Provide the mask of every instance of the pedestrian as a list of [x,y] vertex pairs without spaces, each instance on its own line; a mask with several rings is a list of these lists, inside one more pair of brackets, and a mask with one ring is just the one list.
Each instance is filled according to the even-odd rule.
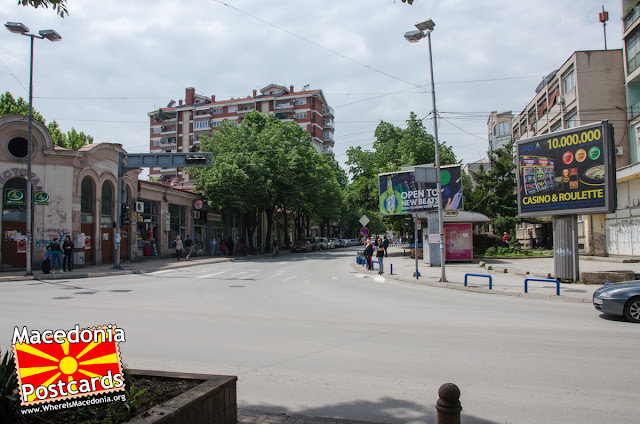
[[182,253],[183,247],[183,243],[181,240],[179,235],[177,235],[175,241],[175,247],[177,258],[178,262],[179,261]]
[[371,242],[371,239],[367,239],[365,248],[363,253],[365,258],[366,264],[366,269],[368,270],[372,270],[372,261],[371,259],[374,251],[373,246]]
[[190,258],[194,244],[192,239],[191,239],[189,234],[187,234],[184,240],[183,244],[185,252],[185,256],[187,261],[190,261]]
[[278,240],[275,236],[272,243],[273,252],[272,250],[272,257],[274,257],[279,256],[278,244]]
[[72,264],[73,258],[72,260],[74,249],[74,244],[71,239],[71,235],[66,235],[65,240],[63,243],[62,247],[64,255],[63,258],[63,267],[62,265],[63,270],[72,271]]
[[535,238],[530,234],[529,242],[529,246],[532,250],[533,249],[537,248],[537,244]]
[[509,237],[507,232],[504,232],[502,240],[504,245],[507,247],[509,247]]
[[211,245],[211,254],[214,255],[215,255],[216,250],[217,246],[216,247],[217,243],[215,236],[212,236],[210,243]]
[[379,270],[378,274],[382,275],[384,271],[383,261],[385,254],[385,250],[384,243],[382,239],[378,238],[377,242],[376,255],[379,265]]
[[234,243],[232,237],[230,236],[227,241],[227,249],[229,253],[229,256],[233,256],[234,254],[233,250],[234,246]]
[[225,242],[223,238],[221,238],[220,245],[220,250],[222,254],[222,256],[226,256],[226,247],[227,247]]
[[384,256],[386,257],[388,256],[387,251],[389,245],[389,241],[385,234],[383,241]]
[[58,237],[54,237],[53,240],[46,248],[50,250],[51,254],[52,266],[53,274],[55,274],[55,266],[57,261],[60,273],[64,272],[62,268],[62,247],[58,241]]

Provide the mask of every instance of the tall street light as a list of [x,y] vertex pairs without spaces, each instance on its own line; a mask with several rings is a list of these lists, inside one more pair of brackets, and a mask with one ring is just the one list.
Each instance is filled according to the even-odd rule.
[[32,135],[32,121],[33,117],[32,106],[33,76],[33,53],[34,39],[47,39],[53,42],[60,41],[62,38],[57,32],[51,29],[39,31],[39,35],[29,33],[29,29],[22,23],[8,22],[4,25],[10,32],[30,37],[30,60],[29,105],[28,128],[27,159],[27,164],[26,181],[27,179],[26,208],[27,245],[26,256],[26,274],[31,276],[32,272],[31,262],[32,244],[32,186],[31,165],[32,159],[31,155]]
[[439,152],[438,130],[435,91],[433,70],[432,53],[430,34],[434,30],[435,24],[430,18],[415,25],[417,29],[405,33],[404,37],[411,43],[415,43],[426,37],[428,39],[429,51],[429,59],[431,79],[431,84],[433,112],[435,147],[436,177],[438,200],[438,221],[440,240],[441,282],[446,282],[444,237],[443,226],[443,211],[442,198],[440,157]]

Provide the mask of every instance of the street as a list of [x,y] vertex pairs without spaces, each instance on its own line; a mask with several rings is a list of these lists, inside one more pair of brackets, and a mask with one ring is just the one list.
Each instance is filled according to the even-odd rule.
[[8,346],[15,326],[38,330],[116,324],[126,331],[126,342],[121,344],[122,360],[128,367],[232,375],[238,375],[238,401],[241,408],[368,421],[402,423],[434,423],[438,386],[451,381],[460,387],[464,423],[637,423],[639,325],[602,317],[588,304],[481,294],[395,281],[352,269],[355,247],[275,258],[247,259],[166,270],[148,274],[90,279],[0,282],[0,338],[3,352]]

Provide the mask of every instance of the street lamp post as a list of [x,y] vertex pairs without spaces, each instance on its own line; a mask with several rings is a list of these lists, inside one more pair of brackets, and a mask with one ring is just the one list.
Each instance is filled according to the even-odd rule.
[[433,108],[434,134],[435,143],[436,187],[438,195],[438,221],[440,240],[441,282],[446,282],[444,233],[443,228],[443,207],[442,202],[441,171],[439,149],[436,103],[431,44],[430,35],[436,25],[431,18],[415,24],[417,30],[408,31],[404,36],[409,42],[415,43],[426,37],[428,39],[429,51],[429,58],[431,81],[432,100]]
[[35,38],[41,39],[45,38],[53,42],[60,41],[61,37],[55,30],[40,30],[38,35],[29,33],[29,29],[22,23],[8,22],[4,25],[10,32],[19,34],[30,37],[30,66],[29,89],[29,104],[28,127],[27,158],[26,183],[27,187],[26,192],[26,230],[27,234],[26,267],[26,274],[31,276],[32,272],[32,213],[32,205],[31,164],[32,160],[31,156],[33,111],[32,106],[33,78],[33,47]]

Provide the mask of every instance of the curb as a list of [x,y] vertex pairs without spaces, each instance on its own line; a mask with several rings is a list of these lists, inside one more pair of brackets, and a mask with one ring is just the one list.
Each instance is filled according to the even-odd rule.
[[[466,287],[461,283],[455,283],[449,282],[445,283],[439,282],[432,282],[425,280],[410,279],[406,277],[402,277],[395,275],[385,274],[385,278],[393,279],[393,280],[433,287],[450,289],[476,293],[488,294],[506,296],[555,301],[561,301],[573,303],[584,303],[591,304],[591,299],[578,298],[561,295],[560,296],[535,293],[524,293],[502,290],[493,290],[475,287]],[[363,271],[362,266],[355,263],[350,263],[351,267],[357,270]],[[365,274],[370,273],[365,270]],[[526,274],[534,276],[536,274]]]

